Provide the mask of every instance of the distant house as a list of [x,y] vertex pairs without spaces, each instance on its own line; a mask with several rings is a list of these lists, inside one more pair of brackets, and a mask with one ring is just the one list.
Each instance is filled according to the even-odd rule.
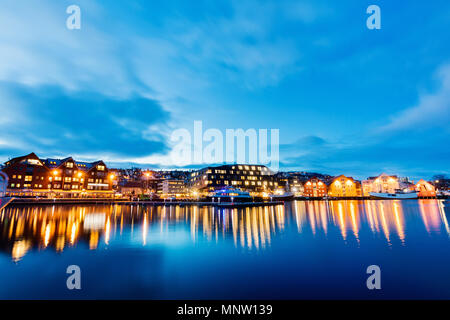
[[166,179],[159,182],[158,187],[157,193],[163,197],[181,197],[185,196],[187,192],[187,188],[184,180],[178,179]]
[[343,175],[341,175],[331,180],[328,186],[328,195],[332,197],[359,197],[362,195],[361,184],[360,182],[355,180],[351,177],[347,177]]
[[305,197],[323,197],[327,195],[327,186],[324,181],[323,181],[318,178],[314,177],[306,181],[304,185],[304,189],[303,194]]
[[399,180],[397,176],[391,175],[393,176],[383,173],[376,177],[370,177],[362,182],[363,194],[364,196],[368,196],[370,192],[385,193],[395,193],[396,190],[400,188]]
[[139,195],[144,194],[145,189],[143,181],[127,181],[122,184],[124,185],[119,185],[119,192],[122,194],[127,196],[132,195]]
[[416,192],[417,191],[419,192],[418,196],[421,197],[436,197],[436,190],[434,186],[430,183],[422,179],[415,185]]

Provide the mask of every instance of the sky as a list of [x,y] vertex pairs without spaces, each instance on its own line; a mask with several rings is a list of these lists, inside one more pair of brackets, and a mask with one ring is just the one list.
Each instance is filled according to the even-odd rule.
[[[102,159],[112,166],[125,167],[134,165],[151,168],[174,167],[170,155],[174,147],[171,134],[180,127],[192,131],[194,121],[202,121],[204,129],[279,129],[280,169],[322,172],[333,175],[344,174],[362,178],[383,172],[418,178],[450,173],[450,2],[446,0],[422,1],[347,0],[267,1],[240,0],[214,1],[59,0],[1,0],[0,5],[0,161],[33,152],[44,158],[69,156],[86,161]],[[381,30],[369,30],[366,25],[368,5],[379,5],[381,12]],[[67,7],[74,4],[81,8],[81,29],[71,30],[66,27]]]

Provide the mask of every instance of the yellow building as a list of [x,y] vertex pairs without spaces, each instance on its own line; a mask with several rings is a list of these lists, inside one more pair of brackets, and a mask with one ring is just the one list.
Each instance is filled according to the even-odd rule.
[[358,197],[362,195],[361,186],[360,182],[353,179],[354,178],[343,176],[345,175],[340,175],[332,180],[328,187],[328,195],[332,197]]
[[390,176],[384,173],[376,177],[371,177],[363,181],[362,185],[363,191],[363,196],[368,196],[369,192],[386,193],[395,193],[396,189],[400,189],[399,181],[397,176]]

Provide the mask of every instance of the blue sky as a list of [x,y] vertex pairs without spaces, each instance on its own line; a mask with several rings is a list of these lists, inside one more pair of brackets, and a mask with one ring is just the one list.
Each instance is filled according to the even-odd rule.
[[[0,5],[0,161],[33,151],[44,157],[63,157],[71,155],[81,160],[103,159],[114,166],[127,166],[133,163],[148,167],[169,166],[168,154],[173,146],[168,139],[172,131],[179,128],[192,129],[194,120],[202,120],[205,129],[250,128],[275,128],[280,130],[280,169],[318,171],[331,174],[347,174],[362,178],[382,172],[428,178],[437,173],[449,173],[450,151],[450,4],[447,0],[421,1],[245,1],[87,1],[3,0]],[[66,7],[74,3],[81,7],[81,30],[66,29]],[[371,3],[381,7],[382,30],[368,30],[366,9]]]

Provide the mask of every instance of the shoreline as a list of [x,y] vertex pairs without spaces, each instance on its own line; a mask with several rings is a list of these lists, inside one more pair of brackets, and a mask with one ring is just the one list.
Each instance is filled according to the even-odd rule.
[[445,200],[449,198],[448,196],[438,196],[440,197],[411,199],[377,199],[369,197],[357,197],[335,198],[311,198],[297,197],[290,199],[271,201],[234,202],[225,202],[221,203],[208,201],[197,201],[193,200],[177,201],[168,201],[134,200],[98,198],[92,199],[42,199],[14,198],[9,204],[9,206],[22,205],[28,206],[31,205],[74,205],[78,204],[87,205],[106,205],[110,204],[133,205],[166,206],[171,206],[175,205],[184,206],[203,206],[226,207],[234,207],[269,206],[278,205],[294,201],[331,201],[354,200],[390,200],[415,200],[428,199]]

